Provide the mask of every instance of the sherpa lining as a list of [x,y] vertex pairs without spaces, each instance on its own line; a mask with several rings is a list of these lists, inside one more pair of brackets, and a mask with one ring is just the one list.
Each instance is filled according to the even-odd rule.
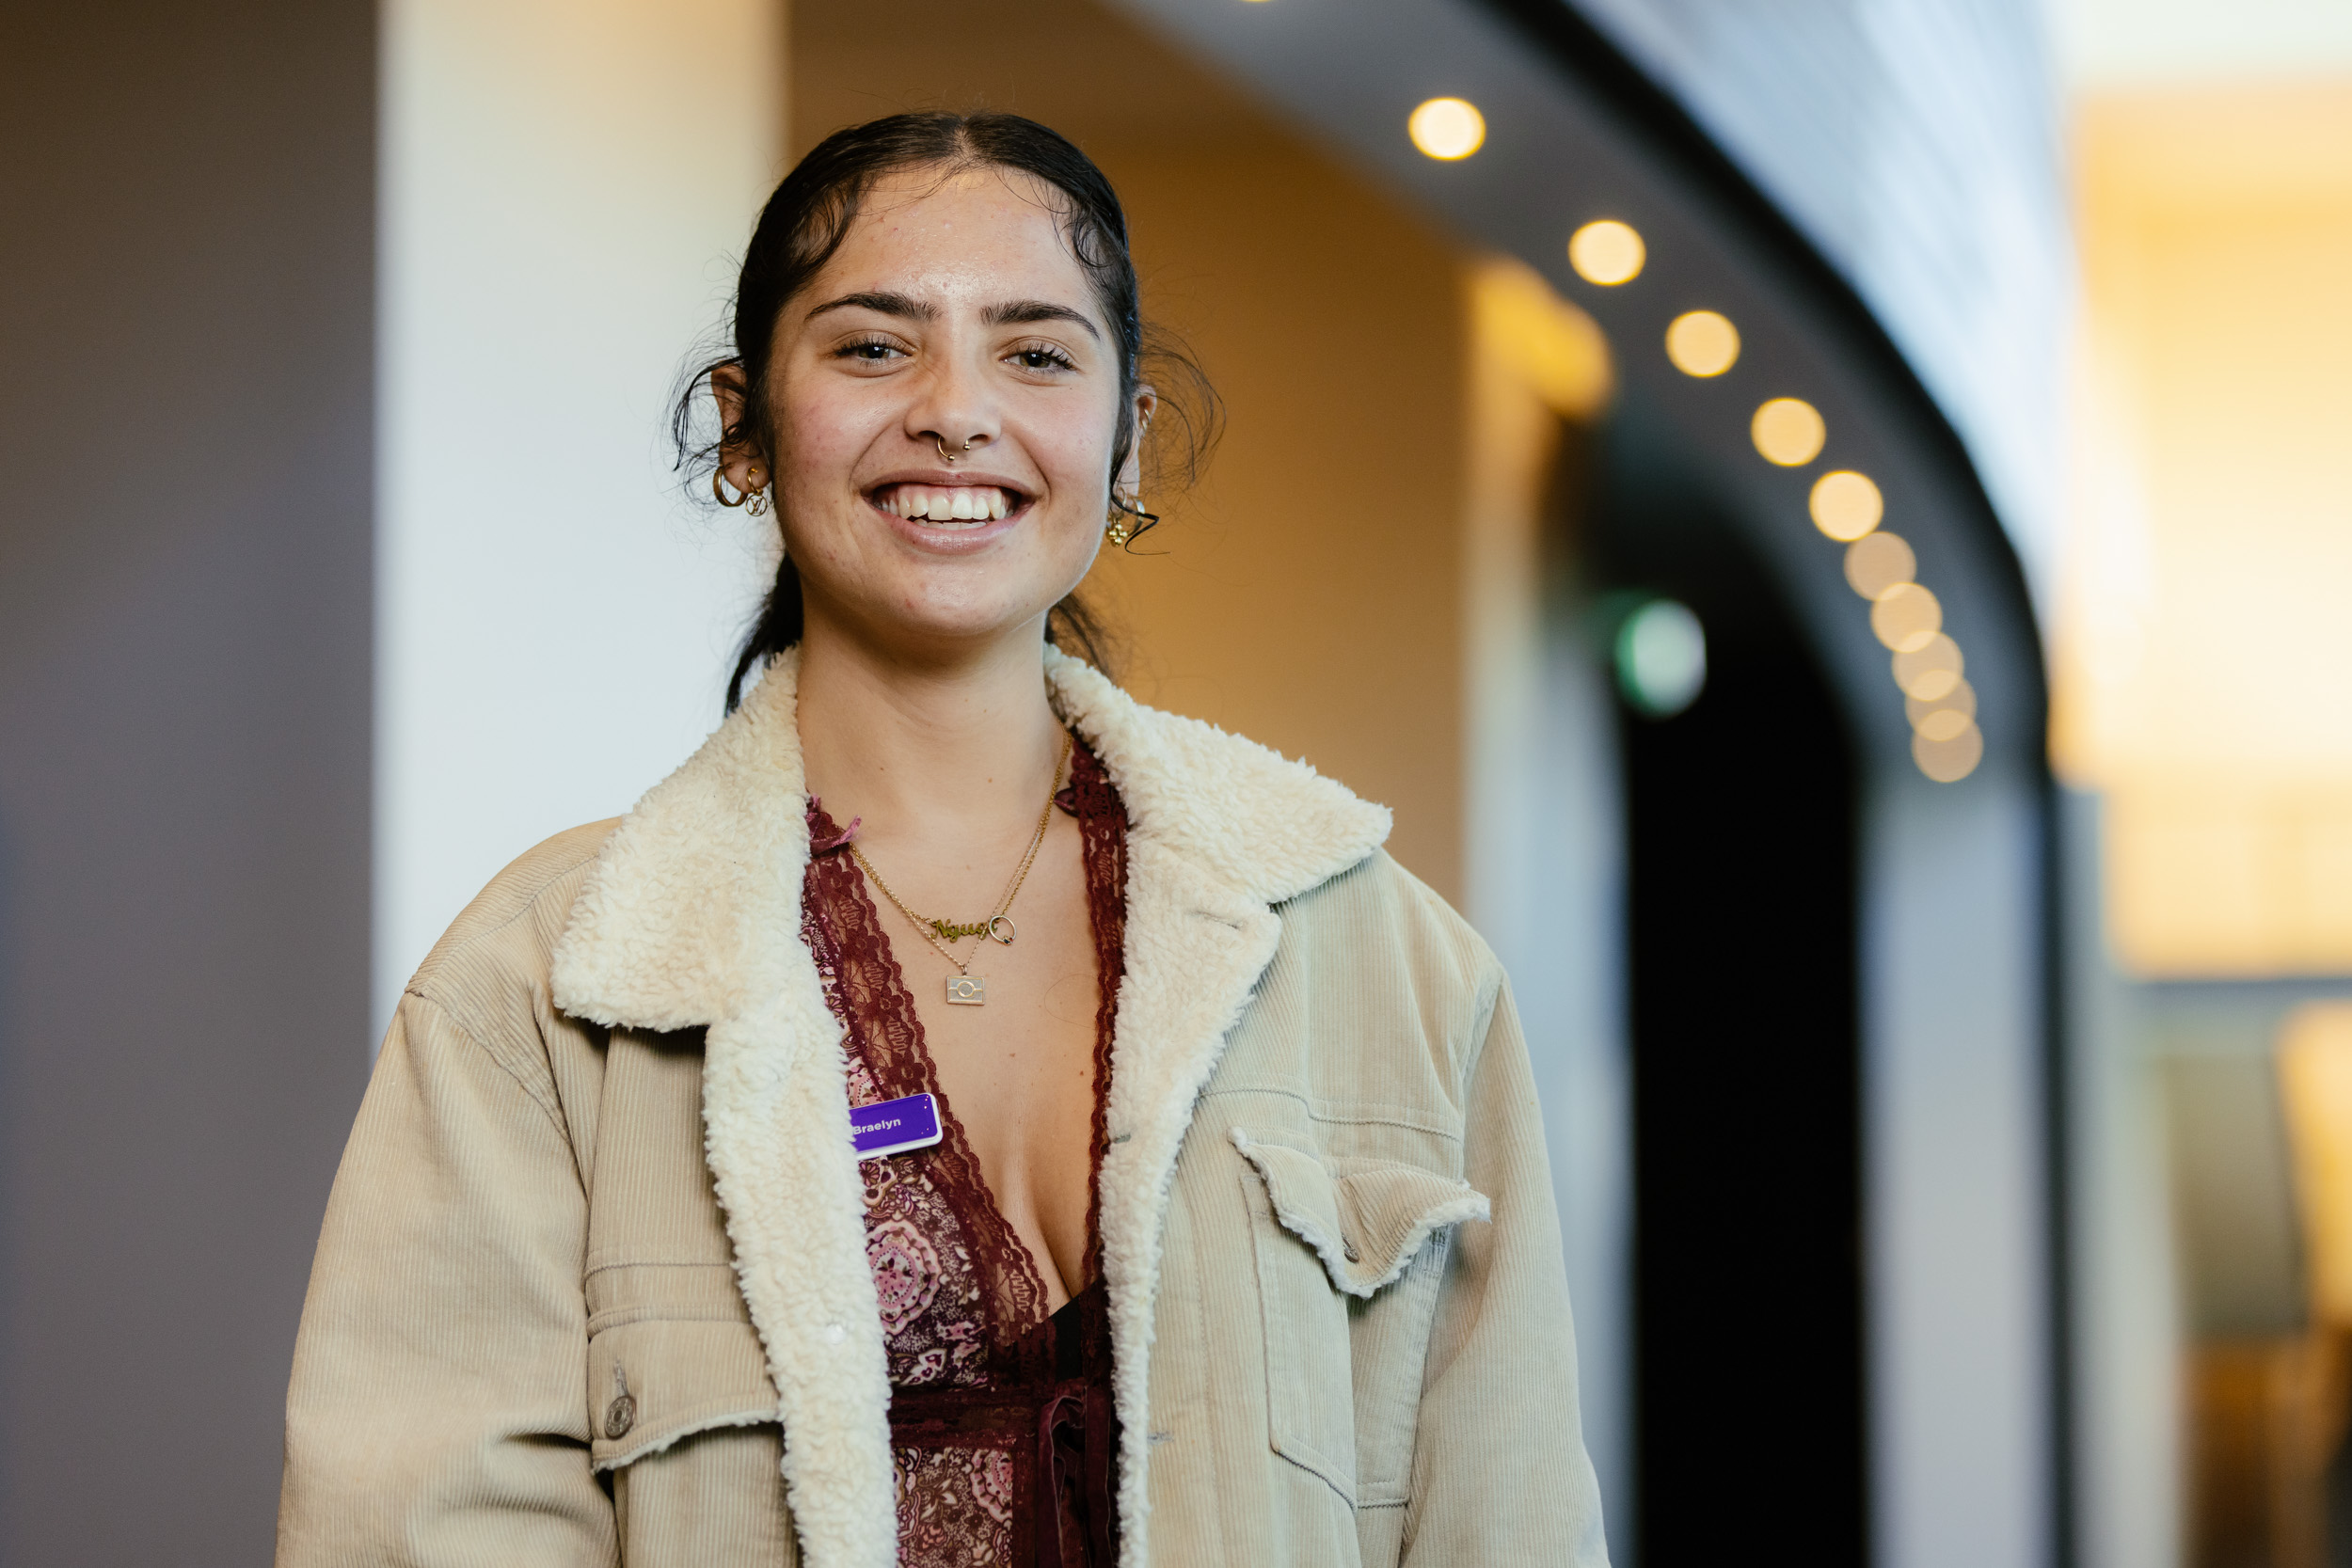
[[[787,651],[693,757],[646,795],[603,846],[553,957],[553,1000],[566,1012],[609,1026],[669,1031],[706,1025],[705,1145],[734,1249],[738,1278],[777,1389],[787,1494],[808,1568],[889,1568],[896,1557],[886,1363],[849,1123],[841,1028],[828,1011],[812,958],[799,940],[801,881],[808,859],[804,776],[797,727],[797,651]],[[1048,648],[1043,668],[1056,711],[1083,736],[1119,790],[1130,815],[1125,966],[1114,1025],[1106,1151],[1097,1195],[1114,1346],[1114,1400],[1125,1431],[1149,1431],[1149,1363],[1166,1204],[1195,1101],[1280,938],[1276,906],[1357,865],[1387,838],[1391,815],[1308,768],[1208,724],[1143,707],[1091,667]],[[1149,1444],[1125,1447],[1119,1486],[1123,1560],[1149,1568]]]

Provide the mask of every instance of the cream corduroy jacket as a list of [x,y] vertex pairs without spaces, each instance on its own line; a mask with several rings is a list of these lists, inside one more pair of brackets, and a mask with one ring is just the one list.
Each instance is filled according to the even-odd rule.
[[[884,1350],[849,1129],[841,1034],[798,930],[807,841],[792,656],[787,654],[699,752],[622,819],[564,833],[510,866],[457,921],[410,983],[383,1050],[334,1188],[306,1304],[290,1395],[279,1566],[885,1568],[897,1556]],[[1099,1196],[1122,1443],[1118,1498],[1126,1566],[1605,1564],[1596,1489],[1580,1440],[1573,1347],[1555,1214],[1528,1062],[1498,964],[1462,921],[1380,851],[1390,816],[1306,768],[1209,726],[1140,706],[1089,667],[1048,651],[1052,699],[1118,784],[1131,817],[1126,935]]]

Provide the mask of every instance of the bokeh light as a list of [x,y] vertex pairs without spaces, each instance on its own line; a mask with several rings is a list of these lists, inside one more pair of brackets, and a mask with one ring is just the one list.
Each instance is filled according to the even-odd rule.
[[1873,632],[1885,646],[1899,653],[1923,648],[1941,629],[1941,605],[1931,592],[1912,581],[1892,586],[1873,603],[1870,617]]
[[1893,588],[1915,578],[1916,558],[1906,541],[1899,535],[1882,531],[1869,533],[1848,547],[1844,563],[1845,577],[1855,593],[1873,601]]
[[1740,344],[1737,329],[1727,318],[1712,310],[1692,310],[1677,317],[1667,330],[1665,342],[1669,359],[1677,369],[1693,377],[1708,378],[1728,372],[1738,359]]
[[1932,710],[1915,728],[1919,736],[1931,742],[1943,742],[1953,738],[1974,725],[1973,718],[1956,709],[1947,707]]
[[1566,250],[1573,269],[1589,283],[1611,286],[1624,284],[1640,275],[1645,261],[1645,246],[1639,233],[1629,226],[1616,219],[1604,219],[1587,223],[1573,232]]
[[1636,610],[1621,626],[1614,644],[1619,686],[1629,703],[1651,717],[1670,717],[1689,706],[1704,687],[1707,670],[1704,629],[1694,613],[1682,604],[1667,599],[1655,599]]
[[1928,701],[1907,696],[1905,700],[1906,716],[1915,728],[1921,727],[1933,715],[1947,711],[1956,712],[1965,719],[1973,719],[1977,712],[1976,693],[1968,682],[1961,680],[1948,691],[1935,699]]
[[1783,397],[1769,400],[1758,407],[1752,421],[1752,438],[1758,452],[1772,463],[1785,467],[1799,467],[1815,459],[1825,442],[1825,423],[1817,409],[1800,398]]
[[1883,500],[1878,486],[1867,476],[1852,470],[1836,470],[1823,475],[1813,486],[1808,508],[1816,527],[1830,539],[1847,543],[1859,540],[1878,527],[1883,516]]
[[1918,649],[1894,654],[1892,666],[1895,681],[1907,696],[1931,704],[1948,695],[1959,686],[1965,666],[1960,649],[1948,635],[1939,633]]
[[1422,103],[1408,118],[1408,135],[1418,150],[1434,160],[1452,161],[1463,159],[1477,151],[1486,138],[1486,123],[1480,111],[1468,101],[1454,97],[1438,97]]
[[1915,735],[1912,748],[1915,764],[1927,777],[1940,783],[1957,782],[1974,770],[1981,759],[1983,752],[1983,736],[1974,722],[1964,722],[1963,727],[1947,738],[1931,738],[1924,730]]

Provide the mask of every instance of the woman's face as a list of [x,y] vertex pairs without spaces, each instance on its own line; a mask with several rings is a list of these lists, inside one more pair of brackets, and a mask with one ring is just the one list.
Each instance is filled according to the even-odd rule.
[[[923,168],[877,182],[835,255],[778,316],[770,372],[777,506],[815,631],[821,622],[909,657],[946,655],[1029,628],[1085,576],[1102,542],[1120,398],[1120,344],[1071,248],[1045,187],[1019,173],[985,167],[946,178]],[[1152,406],[1148,390],[1137,396],[1138,429]]]

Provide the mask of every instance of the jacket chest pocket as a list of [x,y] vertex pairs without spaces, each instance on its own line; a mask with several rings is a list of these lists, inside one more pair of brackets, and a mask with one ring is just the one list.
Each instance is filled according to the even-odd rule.
[[1230,1136],[1247,1163],[1242,1180],[1248,1205],[1264,1332],[1270,1441],[1274,1450],[1322,1478],[1353,1507],[1383,1507],[1406,1501],[1424,1361],[1454,1225],[1490,1217],[1488,1199],[1466,1184],[1403,1162],[1355,1160],[1337,1174],[1317,1153],[1256,1138],[1236,1127]]
[[778,1419],[778,1402],[759,1338],[734,1293],[732,1273],[725,1265],[600,1269],[588,1282],[591,1309],[586,1386],[593,1467],[598,1470],[617,1469],[706,1430],[772,1423]]

